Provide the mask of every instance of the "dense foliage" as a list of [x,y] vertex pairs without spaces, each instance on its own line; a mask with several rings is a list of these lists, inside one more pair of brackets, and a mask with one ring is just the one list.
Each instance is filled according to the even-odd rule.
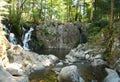
[[[9,12],[8,11],[9,15],[7,16],[6,16],[9,21],[18,32],[21,30],[20,28],[23,23],[31,23],[38,24],[43,21],[49,20],[53,20],[61,22],[72,22],[76,21],[85,22],[93,22],[101,26],[104,26],[104,20],[109,20],[110,12],[110,0],[8,0],[9,6],[8,6],[4,8],[8,8]],[[114,3],[115,4],[114,11],[114,18],[115,20],[119,20],[120,16],[120,11],[119,6],[120,2],[119,0],[115,0]]]

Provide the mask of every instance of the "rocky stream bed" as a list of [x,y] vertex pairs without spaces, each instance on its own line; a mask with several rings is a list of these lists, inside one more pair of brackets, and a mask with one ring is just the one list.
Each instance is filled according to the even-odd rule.
[[88,46],[88,44],[79,44],[78,47],[71,50],[70,51],[67,55],[63,55],[65,56],[65,59],[62,59],[58,58],[56,54],[55,55],[51,54],[47,55],[42,54],[38,54],[33,52],[23,50],[23,48],[18,45],[12,45],[10,49],[8,51],[9,54],[12,54],[8,56],[9,60],[9,62],[3,70],[3,67],[1,65],[0,70],[1,75],[0,78],[0,82],[118,82],[120,81],[120,77],[116,71],[117,70],[111,69],[106,66],[108,64],[103,60],[102,60],[100,52],[104,51],[104,49],[102,48],[98,48],[90,49]]

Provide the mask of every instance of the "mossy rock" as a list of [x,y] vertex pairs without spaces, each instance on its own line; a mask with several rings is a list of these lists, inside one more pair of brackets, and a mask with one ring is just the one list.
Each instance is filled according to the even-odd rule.
[[31,76],[30,74],[30,82],[57,82],[57,76],[56,75],[53,71],[47,70],[44,71],[35,73],[34,72]]

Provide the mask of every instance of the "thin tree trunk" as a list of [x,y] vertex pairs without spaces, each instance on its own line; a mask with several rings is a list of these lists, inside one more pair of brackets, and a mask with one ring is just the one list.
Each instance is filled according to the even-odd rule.
[[108,60],[109,64],[112,64],[114,62],[110,62],[114,59],[111,57],[115,56],[111,53],[112,51],[112,46],[114,41],[113,32],[113,28],[112,30],[113,25],[113,21],[114,9],[114,0],[111,0],[111,7],[110,18],[110,22],[107,35],[106,34],[107,38],[106,44],[107,42],[105,54],[106,56],[105,55],[106,58],[104,59]]
[[71,7],[69,3],[68,10],[69,10],[68,13],[68,20],[70,23],[71,19]]
[[111,7],[110,20],[109,29],[112,29],[113,20],[114,12],[114,0],[111,0]]
[[94,6],[95,0],[92,0],[92,8],[91,10],[90,21],[94,20],[93,19],[93,18]]
[[50,15],[50,21],[52,18],[52,0],[51,0],[51,4]]
[[45,4],[44,15],[44,19],[46,22],[47,18],[46,20],[46,15],[47,3],[46,5],[47,1],[45,0]]
[[75,12],[75,16],[74,20],[77,21],[78,19],[78,10],[79,4],[80,6],[79,0],[77,0],[77,2]]

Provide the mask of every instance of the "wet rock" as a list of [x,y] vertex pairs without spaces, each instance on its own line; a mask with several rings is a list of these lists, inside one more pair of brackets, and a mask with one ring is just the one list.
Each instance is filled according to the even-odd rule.
[[62,69],[60,72],[60,74],[58,76],[58,81],[61,82],[84,82],[84,81],[80,76],[77,69],[77,66],[73,65],[69,66],[67,66],[63,68]]
[[104,60],[100,59],[93,59],[93,61],[91,63],[92,66],[105,65],[106,63]]
[[63,62],[61,61],[57,63],[56,66],[63,66]]
[[108,68],[105,68],[105,69],[108,74],[106,78],[105,78],[103,82],[120,82],[120,78],[116,71]]

